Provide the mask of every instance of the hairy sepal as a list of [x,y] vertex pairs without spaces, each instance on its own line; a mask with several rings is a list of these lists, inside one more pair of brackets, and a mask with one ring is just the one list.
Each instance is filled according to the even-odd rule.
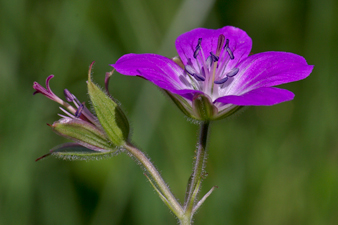
[[113,151],[112,150],[96,151],[87,148],[81,145],[74,143],[64,143],[66,144],[59,145],[50,150],[51,151],[35,160],[38,161],[50,155],[64,160],[99,160],[99,159],[111,157],[121,152],[117,149]]
[[101,125],[110,141],[117,146],[122,146],[128,141],[129,133],[129,123],[125,115],[119,105],[114,101],[107,95],[96,85],[92,82],[89,75],[88,84],[88,91],[91,101]]
[[53,123],[52,128],[56,133],[64,137],[74,141],[79,144],[85,147],[94,151],[102,152],[109,151],[115,151],[116,145],[112,144],[109,140],[105,133],[94,125],[88,122],[82,120],[78,118],[64,118]]
[[198,119],[204,121],[208,121],[213,120],[215,115],[217,115],[218,110],[217,109],[212,103],[208,96],[206,96],[202,94],[198,94],[195,96],[194,97],[192,102],[192,106],[194,113]]

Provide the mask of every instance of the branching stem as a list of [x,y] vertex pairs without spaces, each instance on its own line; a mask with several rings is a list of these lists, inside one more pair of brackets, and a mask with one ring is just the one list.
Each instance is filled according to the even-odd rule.
[[205,121],[201,123],[201,128],[198,142],[198,146],[196,152],[196,156],[195,163],[192,176],[188,183],[188,191],[186,199],[183,208],[174,196],[155,167],[142,151],[137,148],[130,143],[126,143],[124,146],[127,151],[134,157],[138,160],[147,171],[151,178],[151,179],[148,178],[150,182],[161,198],[170,209],[177,217],[179,220],[181,225],[190,225],[192,221],[192,217],[197,209],[211,193],[211,192],[201,199],[201,201],[196,205],[198,206],[194,208],[195,201],[199,191],[201,185],[203,172],[206,162],[207,155],[206,153],[206,149],[208,133],[210,123],[209,121]]
[[136,147],[129,143],[128,143],[124,145],[125,149],[141,163],[147,171],[156,184],[162,195],[165,197],[169,204],[168,205],[171,210],[179,219],[182,218],[183,210],[182,206],[180,204],[176,199],[164,181],[160,174],[155,167],[142,151],[136,148]]

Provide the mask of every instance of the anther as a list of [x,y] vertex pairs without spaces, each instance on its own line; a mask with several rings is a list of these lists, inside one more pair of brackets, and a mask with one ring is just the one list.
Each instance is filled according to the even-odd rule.
[[185,67],[185,71],[190,75],[194,77],[196,80],[200,81],[204,81],[205,79],[204,77],[198,74],[197,73],[193,67],[189,65],[186,65]]
[[227,77],[232,77],[236,75],[239,71],[239,68],[234,67],[228,74],[227,72]]
[[193,75],[196,73],[195,69],[191,66],[190,65],[186,65],[185,68],[185,70],[188,74]]
[[201,81],[205,81],[205,78],[204,77],[200,75],[195,73],[195,74],[192,75],[194,76],[196,80]]
[[200,38],[199,37],[197,46],[200,46],[201,44],[202,38]]
[[225,83],[228,79],[230,77],[226,76],[224,78],[220,80],[214,81],[215,84],[221,84]]
[[80,117],[82,112],[84,108],[84,104],[82,103],[79,107],[75,113],[75,117],[79,118]]
[[68,89],[64,89],[64,93],[65,97],[68,102],[72,102],[74,99],[73,93],[72,95],[71,93]]
[[213,62],[215,62],[219,60],[219,57],[215,55],[211,52],[210,51],[210,55]]
[[196,46],[196,48],[194,52],[194,58],[196,59],[198,55],[198,54],[200,51],[201,47],[199,46],[200,45]]
[[184,76],[180,75],[179,78],[182,83],[187,86],[191,86],[191,85],[188,81]]
[[230,59],[233,60],[234,58],[234,56],[230,48],[228,47],[227,46],[226,50],[229,55]]
[[226,39],[226,45],[225,43],[224,49],[229,46],[229,39]]
[[199,53],[201,48],[201,44],[202,38],[199,38],[198,40],[198,44],[196,46],[194,53],[194,58],[196,59],[198,55],[198,53]]
[[206,66],[207,64],[210,68],[213,62],[212,57],[210,56],[208,56],[206,60]]
[[226,43],[224,47],[227,52],[228,53],[231,60],[235,59],[234,58],[234,56],[230,48],[229,47],[229,39],[226,39]]

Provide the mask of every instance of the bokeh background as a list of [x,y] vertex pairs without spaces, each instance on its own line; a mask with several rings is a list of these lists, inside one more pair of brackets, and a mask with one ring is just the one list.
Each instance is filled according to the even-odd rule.
[[[251,107],[235,117],[212,123],[209,146],[208,175],[203,184],[202,193],[206,193],[214,184],[219,187],[209,198],[195,216],[195,224],[260,225],[324,225],[338,225],[338,19],[338,2],[334,0],[247,0],[227,1],[205,0],[117,0],[105,1],[83,0],[0,0],[0,224],[35,224],[40,225],[59,224],[84,225],[117,224],[176,224],[176,220],[158,197],[134,160],[123,154],[101,161],[64,161],[50,157],[38,162],[33,161],[56,145],[67,141],[52,132],[46,124],[57,120],[60,112],[57,104],[40,95],[33,96],[32,82],[37,81],[43,84],[47,75],[56,74],[50,85],[55,93],[61,96],[64,88],[68,88],[82,101],[88,101],[85,84],[89,63],[96,61],[93,78],[103,87],[104,73],[111,70],[109,64],[114,63],[122,54],[154,52],[170,57],[177,55],[174,43],[177,36],[196,27],[217,28],[227,25],[233,25],[246,31],[253,40],[253,52],[273,51],[288,51],[304,56],[315,68],[310,77],[302,81],[281,86],[294,92],[296,96],[293,101],[270,107]],[[146,152],[161,172],[178,198],[183,199],[184,190],[191,170],[198,130],[198,126],[187,121],[183,115],[159,89],[144,80],[120,75],[116,73],[111,80],[110,91],[122,104],[132,124],[134,143]]]

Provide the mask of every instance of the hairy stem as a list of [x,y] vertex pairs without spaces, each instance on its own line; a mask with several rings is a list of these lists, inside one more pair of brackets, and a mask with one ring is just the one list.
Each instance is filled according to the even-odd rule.
[[[167,205],[170,209],[177,217],[179,220],[181,225],[190,225],[192,222],[192,217],[196,209],[194,211],[194,204],[201,185],[202,180],[203,170],[205,166],[207,156],[206,153],[206,149],[208,133],[210,122],[205,120],[201,125],[199,137],[198,142],[198,146],[196,152],[196,158],[194,167],[192,175],[189,180],[187,189],[188,191],[186,199],[183,208],[171,192],[161,176],[155,167],[142,151],[138,149],[130,143],[126,143],[124,147],[130,154],[138,160],[147,171],[152,178],[149,180],[161,198]],[[211,194],[208,193],[206,197],[200,201],[198,207],[204,202],[205,198]],[[152,183],[153,180],[155,184]]]
[[147,171],[152,178],[163,196],[164,196],[168,203],[167,205],[176,216],[181,220],[183,214],[183,210],[180,204],[176,199],[164,181],[160,174],[155,167],[142,151],[138,149],[130,143],[126,143],[124,147],[127,151],[139,161]]
[[195,199],[199,190],[202,178],[203,170],[205,166],[206,160],[206,149],[208,133],[210,122],[208,121],[204,121],[201,125],[199,137],[197,150],[196,153],[196,159],[193,171],[192,179],[190,184],[187,185],[191,186],[189,188],[188,196],[184,205],[184,212],[185,216],[193,217],[192,212],[192,211],[194,204]]

